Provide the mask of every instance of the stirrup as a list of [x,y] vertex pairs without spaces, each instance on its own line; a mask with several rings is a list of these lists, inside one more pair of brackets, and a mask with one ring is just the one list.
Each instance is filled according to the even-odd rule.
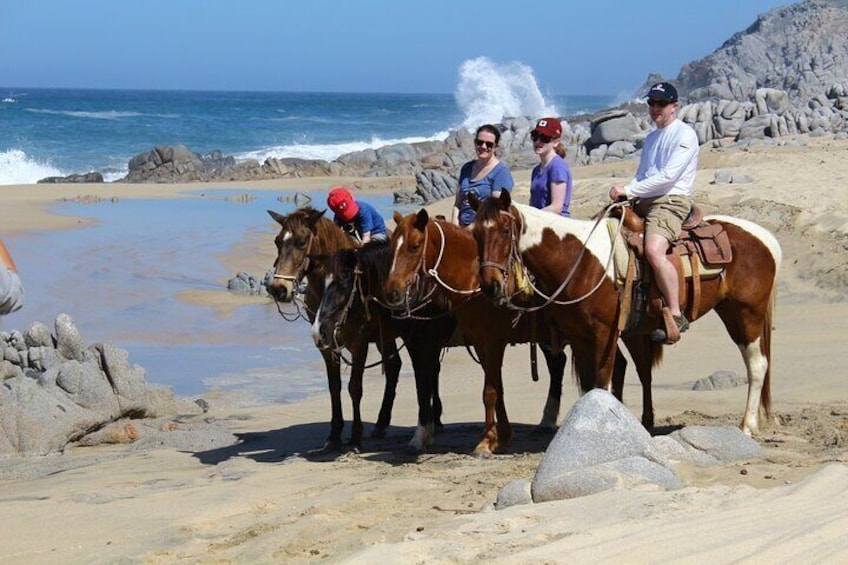
[[663,342],[668,345],[676,343],[680,338],[681,334],[689,329],[689,322],[685,315],[675,316],[671,315],[667,307],[663,307],[663,317],[665,324],[665,329],[661,328],[657,328],[651,332],[650,337],[651,341],[656,342]]

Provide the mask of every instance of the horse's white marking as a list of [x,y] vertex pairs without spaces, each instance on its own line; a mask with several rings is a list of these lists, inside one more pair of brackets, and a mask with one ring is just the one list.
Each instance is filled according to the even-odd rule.
[[742,424],[742,431],[749,436],[758,431],[758,421],[760,405],[760,398],[768,365],[768,361],[761,351],[759,338],[748,345],[740,344],[739,348],[745,362],[749,384],[747,402]]
[[777,240],[773,234],[759,225],[744,219],[730,216],[720,215],[708,215],[703,219],[719,221],[726,223],[732,224],[748,232],[758,239],[768,248],[774,260],[778,271],[781,264],[782,258],[782,253],[781,248]]
[[[311,334],[313,341],[317,347],[321,347],[320,327],[320,323],[322,315],[321,305],[319,304],[318,310],[316,312],[315,317],[313,323],[311,327]],[[330,285],[333,279],[332,275],[326,275],[324,287],[326,289]]]
[[605,272],[610,280],[614,280],[614,267],[610,259],[612,245],[606,225],[602,222],[595,227],[596,222],[568,218],[526,205],[513,203],[523,216],[526,226],[526,232],[519,237],[518,248],[522,253],[535,246],[541,244],[544,230],[550,229],[563,240],[568,234],[573,236],[583,243],[589,253],[595,257],[604,266],[610,265]]
[[397,244],[395,248],[395,252],[393,256],[392,263],[389,273],[394,273],[396,266],[397,257],[403,245],[404,241],[404,237],[401,235],[399,235]]
[[409,445],[414,449],[418,451],[423,451],[425,447],[426,447],[433,443],[433,431],[432,426],[423,426],[419,424],[416,428],[413,438],[410,440]]
[[293,236],[292,232],[288,231],[285,231],[281,240],[285,242],[291,239]]

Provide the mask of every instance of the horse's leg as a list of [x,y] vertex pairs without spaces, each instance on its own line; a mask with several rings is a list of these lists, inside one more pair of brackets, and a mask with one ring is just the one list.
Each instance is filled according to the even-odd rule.
[[556,431],[561,404],[562,387],[562,383],[564,376],[564,372],[567,361],[567,356],[564,349],[554,354],[550,350],[547,346],[542,346],[541,349],[544,356],[550,377],[549,390],[540,424],[537,426],[536,431],[542,433],[551,433]]
[[338,359],[333,353],[328,350],[323,350],[321,353],[325,364],[328,382],[328,386],[331,402],[331,426],[330,433],[323,448],[326,451],[341,451],[342,445],[342,441],[341,437],[344,424],[341,399],[341,387],[340,364]]
[[636,366],[637,373],[642,386],[642,401],[643,405],[642,424],[650,433],[654,428],[654,414],[652,396],[652,370],[655,356],[659,356],[662,351],[662,344],[657,344],[651,341],[647,335],[637,335],[623,339],[623,340]]
[[626,373],[627,361],[620,348],[617,348],[612,377],[612,394],[621,402],[623,402],[623,389]]
[[420,452],[433,443],[433,435],[436,416],[435,407],[437,379],[440,368],[440,347],[434,347],[433,341],[429,335],[420,332],[406,340],[407,350],[412,362],[415,379],[418,402],[418,421],[415,433],[409,444],[409,448],[416,452]]
[[[383,336],[382,343],[376,343],[382,358],[382,371],[385,377],[385,384],[384,393],[377,421],[370,436],[376,438],[386,437],[386,430],[390,425],[393,406],[396,396],[399,375],[402,363],[398,352],[394,332],[386,332],[390,335]],[[384,331],[386,328],[387,324],[384,324]]]
[[351,399],[353,416],[351,432],[350,444],[353,449],[358,452],[361,448],[364,428],[361,415],[361,402],[363,391],[363,386],[362,382],[365,364],[367,359],[368,342],[362,338],[353,344],[347,345],[351,353],[351,361],[352,365],[348,387],[348,391]]
[[770,311],[761,312],[745,308],[739,304],[726,301],[717,305],[715,309],[742,355],[748,378],[748,392],[744,416],[740,427],[745,434],[751,436],[759,431],[759,416],[762,398],[770,397],[769,387],[770,335]]
[[485,425],[482,439],[474,451],[475,455],[482,458],[490,458],[497,449],[507,444],[511,438],[511,427],[507,417],[503,395],[502,372],[502,365],[505,348],[505,344],[494,344],[487,342],[480,347],[475,346],[484,370],[485,380],[483,395],[483,399],[485,414]]

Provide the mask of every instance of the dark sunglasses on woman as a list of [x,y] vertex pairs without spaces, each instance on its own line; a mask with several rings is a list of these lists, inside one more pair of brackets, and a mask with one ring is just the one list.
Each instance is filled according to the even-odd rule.
[[486,141],[479,139],[475,139],[475,144],[477,147],[481,147],[485,146],[488,150],[490,150],[494,148],[495,143],[490,141]]

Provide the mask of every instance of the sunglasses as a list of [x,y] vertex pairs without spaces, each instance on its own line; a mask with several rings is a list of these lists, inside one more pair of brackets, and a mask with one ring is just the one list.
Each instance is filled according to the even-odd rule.
[[474,142],[477,147],[484,147],[484,145],[487,150],[491,150],[494,148],[495,144],[494,142],[481,140],[482,139],[475,139]]
[[647,102],[648,106],[653,107],[659,107],[663,108],[671,104],[672,104],[672,102],[664,100],[660,100],[650,99]]
[[532,141],[540,141],[546,144],[552,141],[553,138],[542,134],[535,131],[532,131],[530,135]]

